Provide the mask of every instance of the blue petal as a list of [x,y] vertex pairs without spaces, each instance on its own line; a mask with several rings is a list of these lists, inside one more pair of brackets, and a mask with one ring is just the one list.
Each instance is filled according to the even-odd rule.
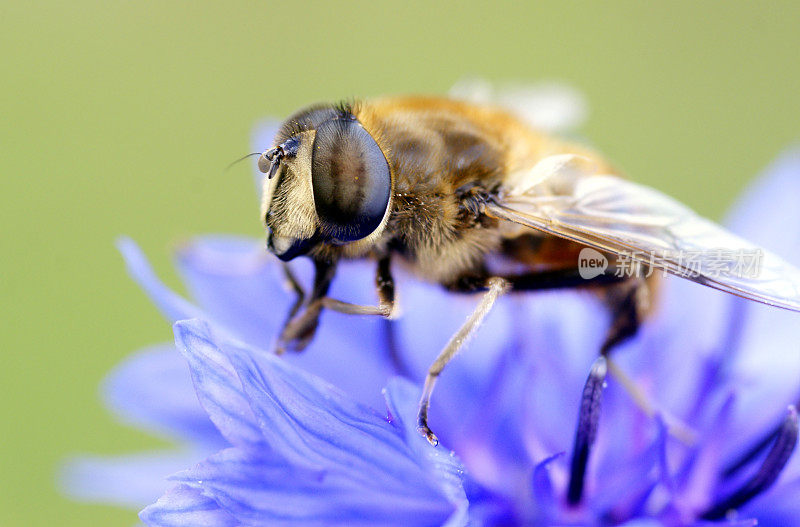
[[661,483],[671,495],[675,492],[676,486],[668,457],[668,450],[667,445],[668,435],[667,426],[662,417],[657,414],[656,419],[658,430],[657,444],[659,463],[659,478]]
[[210,446],[214,451],[227,445],[199,403],[186,362],[172,344],[150,347],[131,355],[113,369],[104,382],[102,389],[107,406],[126,423],[170,437]]
[[408,449],[394,427],[384,418],[372,410],[353,402],[337,389],[317,377],[303,371],[274,356],[264,355],[255,358],[245,349],[227,344],[224,349],[234,367],[271,448],[297,465],[324,466],[332,463],[374,471],[370,478],[383,478],[382,484],[403,487],[410,471],[414,471],[417,461],[409,454]]
[[623,523],[618,527],[665,527],[665,524],[657,520],[653,519],[643,518],[639,518]]
[[[163,313],[172,321],[191,318],[202,318],[213,323],[216,329],[258,347],[269,349],[288,310],[290,296],[280,285],[280,271],[271,259],[265,258],[263,249],[247,239],[232,237],[215,237],[186,246],[180,253],[178,262],[189,289],[205,306],[201,310],[172,291],[157,278],[138,247],[130,240],[120,241],[120,247],[133,277],[143,288]],[[371,317],[356,317],[333,313],[324,313],[317,338],[306,352],[288,357],[309,370],[329,380],[359,400],[377,405],[381,403],[379,391],[393,371],[385,349],[384,321]],[[332,288],[332,294],[351,301],[367,303],[376,301],[367,299],[371,278],[365,274],[368,266],[367,262],[345,262]],[[351,363],[361,364],[361,376],[350,375]]]
[[797,197],[800,192],[800,147],[783,152],[745,192],[730,212],[726,224],[733,232],[791,261],[800,262],[800,239],[786,236],[786,229],[797,229],[800,222],[800,210],[797,206]]
[[[239,520],[252,525],[291,523],[304,524],[340,524],[362,521],[403,524],[413,518],[426,523],[440,524],[450,517],[451,525],[466,524],[466,501],[461,484],[461,464],[448,452],[430,447],[407,423],[406,416],[415,413],[418,390],[407,385],[393,383],[389,390],[395,424],[372,411],[347,399],[334,387],[276,357],[262,354],[255,358],[250,350],[229,342],[217,342],[206,324],[196,320],[176,323],[176,333],[180,348],[185,348],[203,404],[214,416],[225,403],[228,429],[244,428],[246,437],[254,435],[253,418],[257,418],[265,443],[254,449],[252,440],[245,442],[247,449],[229,449],[209,459],[196,468],[176,476],[179,481],[200,488]],[[242,410],[243,404],[249,404],[249,411]]]
[[258,422],[243,391],[239,378],[227,358],[219,349],[213,340],[207,323],[197,320],[177,322],[174,326],[176,345],[189,363],[195,388],[201,404],[222,435],[233,445],[258,450],[266,447]]
[[581,396],[586,377],[596,357],[607,330],[609,319],[605,308],[594,296],[581,292],[559,293],[555,292],[536,296],[520,303],[514,313],[514,321],[522,342],[523,353],[529,358],[527,365],[532,373],[526,385],[521,387],[525,414],[526,433],[535,434],[536,444],[531,445],[537,459],[558,451],[567,451],[571,449]]
[[115,457],[86,456],[71,458],[61,469],[59,475],[59,486],[62,492],[73,499],[136,508],[140,508],[152,502],[162,495],[167,483],[168,476],[206,456],[211,452],[205,450],[175,451],[153,452]]
[[[430,423],[443,444],[462,453],[472,475],[484,484],[496,481],[515,481],[528,476],[524,466],[517,468],[518,463],[509,464],[515,471],[516,477],[505,470],[504,466],[497,463],[497,456],[513,459],[524,458],[525,452],[519,441],[520,433],[505,434],[495,424],[504,418],[498,408],[506,402],[510,411],[519,412],[521,407],[519,401],[499,399],[495,387],[503,388],[512,382],[498,369],[504,365],[504,353],[511,350],[509,343],[512,332],[507,299],[501,299],[463,351],[447,366],[439,379],[430,410]],[[400,270],[396,274],[401,316],[394,323],[396,338],[402,361],[409,370],[412,379],[422,382],[429,366],[477,305],[479,295],[459,295],[447,292],[437,285],[420,282]],[[503,436],[499,441],[491,435],[496,431]]]
[[183,319],[200,317],[204,314],[195,306],[177,294],[172,291],[157,278],[143,253],[133,240],[129,238],[121,238],[116,244],[125,261],[129,274],[145,291],[166,318],[173,322]]
[[633,340],[630,355],[617,357],[618,361],[632,377],[642,376],[647,379],[650,395],[659,406],[677,415],[685,416],[690,412],[696,398],[706,395],[696,391],[702,383],[705,372],[698,364],[710,363],[720,356],[728,353],[733,344],[729,340],[737,323],[734,307],[736,299],[732,296],[678,277],[666,277],[655,295],[657,304],[654,315],[645,322],[638,337]]
[[549,472],[551,464],[565,455],[565,452],[559,452],[544,459],[535,466],[532,479],[533,495],[540,517],[540,523],[556,516],[558,503],[551,476]]
[[[692,524],[692,527],[754,527],[759,526],[764,527],[760,519],[750,518],[744,519],[723,520],[717,521],[699,521]],[[789,524],[778,524],[784,527]]]
[[722,471],[723,461],[723,447],[730,438],[730,418],[733,411],[735,399],[731,393],[716,411],[716,415],[708,424],[708,428],[693,449],[695,453],[690,460],[690,472],[684,479],[676,497],[676,507],[681,508],[684,512],[689,511],[696,513],[703,511],[710,505],[717,480]]
[[177,480],[202,490],[239,521],[250,526],[285,526],[370,525],[442,525],[453,509],[442,497],[430,497],[418,490],[415,479],[408,479],[405,493],[389,492],[381,486],[356,478],[353,470],[331,469],[313,470],[272,462],[237,449],[228,449],[213,456],[195,468],[175,476]]
[[238,521],[218,506],[214,500],[202,494],[200,490],[184,485],[179,485],[171,489],[154,504],[149,506],[140,512],[140,519],[148,525],[155,527],[233,527],[241,525]]
[[642,449],[637,443],[639,441],[624,433],[620,434],[617,428],[617,422],[605,417],[600,428],[612,427],[615,431],[602,433],[603,439],[621,443],[629,449],[629,455],[612,457],[606,456],[603,448],[597,448],[598,468],[592,476],[591,508],[595,511],[597,517],[608,515],[614,517],[635,517],[641,514],[639,508],[659,479],[659,473],[654,468],[659,467],[661,454],[667,434],[665,427],[659,423],[659,418],[654,422],[640,422],[641,434],[651,433],[652,436]]
[[[797,344],[800,324],[800,314],[782,311],[759,305],[750,307],[746,325],[742,328],[741,348],[730,370],[731,381],[736,387],[739,395],[730,434],[737,439],[728,443],[728,454],[732,456],[748,446],[768,429],[780,423],[786,406],[796,401],[800,387],[800,355]],[[791,465],[798,466],[795,459]]]
[[[575,375],[581,387],[586,374],[579,362],[591,360],[600,345],[592,331],[606,321],[595,312],[600,306],[592,305],[589,296],[577,294],[540,293],[514,295],[500,299],[472,340],[444,371],[433,400],[434,407],[440,406],[441,419],[457,419],[444,427],[464,428],[465,414],[470,415],[471,405],[482,405],[487,394],[503,387],[493,375],[505,360],[518,359],[513,369],[545,368],[552,357]],[[479,295],[458,295],[444,291],[441,287],[409,279],[401,290],[404,309],[403,317],[397,322],[401,346],[416,378],[423,379],[428,367],[477,305]],[[587,310],[581,306],[588,300],[591,307]],[[487,412],[480,417],[492,417]],[[487,428],[484,421],[480,427]]]
[[180,348],[186,350],[201,401],[223,433],[234,444],[243,445],[253,452],[276,454],[296,465],[314,468],[333,466],[346,467],[365,482],[403,492],[412,473],[419,491],[441,493],[431,482],[420,481],[420,460],[404,442],[396,427],[377,413],[350,400],[332,386],[274,356],[260,354],[255,358],[251,351],[234,344],[216,342],[207,325],[199,321],[183,321],[176,324],[176,338]]
[[432,446],[419,433],[416,428],[419,399],[421,393],[418,387],[404,379],[398,377],[391,380],[386,390],[386,399],[390,414],[396,420],[394,421],[404,432],[405,440],[417,457],[425,461],[423,467],[439,485],[450,502],[457,506],[456,510],[447,522],[446,526],[453,527],[467,524],[467,508],[468,504],[464,488],[464,468],[454,452]]

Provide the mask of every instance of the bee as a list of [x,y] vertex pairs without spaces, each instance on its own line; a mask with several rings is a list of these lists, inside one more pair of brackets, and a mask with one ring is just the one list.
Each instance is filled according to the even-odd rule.
[[[561,288],[590,287],[602,295],[611,315],[611,327],[597,351],[604,356],[636,332],[647,312],[655,281],[646,271],[658,269],[738,296],[800,312],[800,272],[776,256],[741,239],[657,191],[625,179],[598,152],[533,129],[519,117],[495,106],[437,97],[389,97],[350,103],[311,106],[289,117],[281,126],[273,143],[258,159],[259,170],[266,174],[262,210],[269,251],[285,262],[304,255],[314,261],[315,279],[307,295],[285,264],[286,273],[298,296],[278,340],[278,351],[301,351],[313,338],[322,309],[391,318],[396,315],[395,291],[390,262],[399,261],[422,279],[434,282],[454,292],[483,292],[477,307],[430,366],[419,405],[418,429],[433,444],[438,443],[428,424],[428,406],[438,376],[480,324],[501,294]],[[327,296],[339,260],[365,257],[376,262],[377,305],[359,305]],[[758,252],[758,274],[719,273],[713,261],[689,262],[681,254],[704,249]],[[580,271],[579,254],[588,248],[612,262],[610,270],[588,278]],[[627,261],[637,264],[636,273],[609,272]]]

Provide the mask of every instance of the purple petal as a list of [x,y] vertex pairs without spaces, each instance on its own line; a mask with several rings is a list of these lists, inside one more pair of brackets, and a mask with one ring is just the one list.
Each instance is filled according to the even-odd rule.
[[129,238],[121,238],[117,243],[118,250],[121,252],[130,275],[145,291],[166,318],[172,322],[183,319],[200,317],[204,314],[195,306],[171,290],[157,278],[143,253],[133,240]]
[[784,152],[747,188],[738,202],[730,211],[726,225],[735,233],[791,261],[800,262],[800,239],[786,236],[786,229],[798,229],[800,224],[800,210],[797,206],[796,198],[800,192],[800,148],[795,148]]
[[157,499],[168,485],[168,476],[210,454],[206,449],[195,451],[175,451],[153,452],[114,457],[86,456],[72,458],[61,469],[59,475],[59,488],[68,496],[77,500],[116,505],[134,508],[140,508]]
[[[458,437],[466,437],[465,430],[487,391],[495,368],[511,334],[508,299],[500,298],[486,318],[483,324],[459,354],[442,373],[433,398],[430,413],[431,424],[443,443],[457,446],[451,442]],[[462,295],[447,292],[438,285],[421,282],[401,272],[397,277],[398,298],[401,316],[395,321],[396,341],[401,353],[401,357],[413,380],[422,382],[430,365],[478,304],[480,296],[476,294]]]
[[174,346],[170,344],[151,347],[131,355],[113,369],[104,382],[102,389],[107,406],[125,423],[171,437],[205,445],[217,450],[227,444],[221,436],[199,403],[186,362]]
[[691,461],[691,471],[685,479],[678,493],[679,506],[685,510],[700,513],[708,507],[713,497],[712,493],[723,466],[723,447],[730,438],[729,424],[734,405],[735,398],[731,393],[724,401],[717,411],[704,435],[695,447],[696,454]]
[[[442,521],[453,513],[452,493],[460,489],[460,467],[443,449],[433,449],[416,434],[410,438],[405,426],[405,436],[382,416],[349,400],[331,385],[271,355],[253,356],[251,351],[231,343],[217,343],[206,325],[197,321],[184,321],[175,325],[180,348],[186,349],[201,400],[212,415],[222,412],[222,402],[228,415],[223,434],[239,443],[243,434],[247,439],[248,450],[229,450],[178,478],[183,482],[201,486],[236,517],[248,523],[267,523],[290,517],[304,522],[337,523],[343,517],[351,522],[354,517],[375,517],[380,523],[391,510],[416,510],[424,518],[426,514],[445,515]],[[260,425],[264,444],[253,449],[254,417]],[[461,518],[465,518],[466,504],[461,490],[462,499]],[[407,397],[410,390],[389,389]],[[249,403],[249,412],[240,408]],[[239,428],[245,432],[226,431]]]
[[421,436],[416,427],[419,402],[421,391],[417,386],[402,378],[397,377],[391,380],[386,390],[386,399],[390,414],[395,420],[394,422],[404,431],[406,443],[410,446],[418,458],[424,460],[423,467],[438,484],[450,502],[456,506],[456,510],[449,519],[446,525],[453,527],[457,525],[467,525],[467,510],[468,502],[465,494],[463,481],[464,475],[464,468],[454,452],[431,446],[426,439]]
[[[574,408],[575,414],[587,367],[595,358],[607,321],[601,306],[591,302],[591,296],[578,293],[542,293],[515,295],[500,300],[473,342],[445,368],[433,399],[430,422],[445,445],[451,445],[461,456],[471,476],[494,492],[515,501],[530,499],[528,487],[534,458],[541,458],[543,453],[569,447],[574,431],[574,422],[564,420],[565,408]],[[468,295],[460,296],[447,293],[436,287],[412,283],[403,290],[407,305],[426,307],[405,313],[400,322],[405,353],[421,377],[430,362],[475,306],[477,297]],[[432,337],[437,335],[440,343],[431,345]],[[420,352],[424,347],[431,357],[424,357]],[[577,333],[573,327],[586,329]]]
[[540,459],[555,451],[571,451],[575,425],[574,418],[578,411],[586,375],[597,356],[600,345],[607,330],[608,318],[605,308],[594,297],[585,293],[573,292],[567,294],[552,293],[542,294],[519,303],[513,317],[522,342],[524,356],[528,356],[531,375],[526,385],[521,386],[527,431],[536,440],[529,445],[534,457]]
[[260,428],[242,388],[241,382],[226,356],[220,351],[214,341],[208,324],[199,320],[177,322],[174,327],[177,347],[188,361],[196,391],[201,404],[220,432],[231,444],[257,450],[266,448]]
[[[522,408],[519,390],[530,376],[525,363],[516,362],[519,341],[515,336],[511,318],[515,298],[500,298],[473,338],[443,371],[432,399],[429,422],[443,444],[460,452],[472,476],[482,484],[493,487],[518,488],[517,483],[529,481],[530,467],[518,462],[527,456],[521,440],[519,413]],[[420,282],[401,272],[397,273],[401,316],[394,324],[402,360],[410,370],[412,378],[422,382],[431,363],[479,303],[479,295],[461,295],[448,292],[437,285]]]
[[[744,519],[722,520],[718,522],[706,521],[699,521],[692,524],[692,527],[717,527],[721,526],[728,527],[754,527],[759,526],[764,527],[764,525],[759,519],[751,518]],[[784,523],[776,524],[782,526],[789,525]]]
[[[694,392],[701,383],[704,371],[696,365],[710,361],[730,348],[732,344],[728,340],[734,328],[734,297],[678,277],[666,277],[655,292],[657,304],[655,312],[644,324],[629,356],[620,359],[632,376],[641,375],[646,378],[653,398],[664,408],[677,415],[687,415],[695,401],[686,394],[698,395]],[[691,355],[691,360],[687,360],[687,355]]]
[[300,466],[320,467],[335,464],[364,470],[363,476],[373,483],[400,489],[405,487],[409,472],[418,473],[419,460],[410,452],[395,428],[380,415],[349,400],[332,386],[274,356],[261,354],[255,359],[250,351],[233,344],[223,343],[221,349],[206,324],[198,321],[184,321],[176,324],[176,339],[180,348],[185,350],[202,403],[225,436],[234,444],[243,444],[251,450],[264,453],[272,451]]
[[727,456],[734,456],[748,446],[765,431],[780,422],[783,411],[788,404],[795,402],[800,391],[800,354],[797,347],[798,331],[800,324],[800,314],[771,310],[766,306],[754,306],[750,311],[742,337],[742,347],[731,369],[732,382],[737,388],[739,394],[731,428],[732,437],[737,439],[726,445]]
[[392,525],[441,525],[452,511],[450,504],[440,496],[428,496],[413,478],[408,480],[403,492],[389,491],[378,484],[371,484],[344,467],[315,470],[272,462],[237,449],[228,449],[210,458],[193,469],[177,475],[175,479],[202,490],[204,494],[212,496],[219,505],[244,524],[254,526]]
[[643,518],[636,519],[623,523],[618,527],[665,527],[665,524],[657,520],[653,519]]
[[233,527],[241,525],[238,521],[218,506],[214,500],[204,495],[200,490],[184,485],[179,485],[172,488],[155,503],[142,510],[139,515],[140,519],[148,525],[155,527]]
[[333,386],[316,377],[301,370],[274,356],[262,355],[256,358],[244,348],[226,344],[224,350],[236,370],[248,399],[262,429],[262,433],[271,448],[295,464],[315,467],[335,463],[355,468],[379,467],[383,470],[374,475],[386,478],[382,483],[388,485],[403,485],[409,471],[416,462],[410,455],[397,431],[385,418],[368,408],[355,403]]
[[[594,475],[594,491],[591,497],[591,507],[599,517],[609,513],[614,517],[637,517],[640,513],[639,508],[659,479],[658,471],[653,469],[660,466],[661,454],[666,438],[667,432],[658,417],[654,423],[640,423],[643,434],[650,433],[649,443],[643,448],[625,441],[629,449],[629,455],[624,459],[617,459],[610,463],[611,458],[604,456],[603,452],[597,451],[600,461]],[[617,423],[605,418],[604,426],[616,428]],[[616,440],[627,435],[613,433]],[[605,433],[606,438],[611,434]]]
[[676,486],[668,457],[668,447],[667,449],[668,431],[667,426],[662,417],[657,414],[656,421],[658,429],[657,445],[659,466],[659,479],[661,483],[671,495],[675,492]]
[[542,520],[555,517],[558,503],[551,476],[550,475],[550,465],[555,461],[564,457],[565,452],[560,452],[548,457],[536,464],[533,473],[532,481],[533,491],[533,497],[537,504]]

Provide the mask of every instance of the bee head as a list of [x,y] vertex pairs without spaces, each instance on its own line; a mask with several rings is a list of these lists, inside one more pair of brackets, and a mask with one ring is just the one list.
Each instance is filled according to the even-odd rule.
[[379,230],[388,216],[392,188],[389,164],[378,143],[351,112],[343,108],[315,107],[299,113],[285,122],[276,139],[277,146],[264,152],[259,159],[259,169],[268,175],[264,191],[263,210],[269,250],[285,261],[310,252],[317,244],[343,245],[363,240]]

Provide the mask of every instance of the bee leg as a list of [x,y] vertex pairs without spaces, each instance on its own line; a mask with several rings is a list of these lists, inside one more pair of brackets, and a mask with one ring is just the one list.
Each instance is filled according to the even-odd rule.
[[[376,278],[376,284],[380,301],[378,306],[355,304],[325,296],[335,273],[335,264],[324,262],[315,262],[316,271],[314,288],[304,311],[298,315],[299,308],[302,304],[302,298],[295,303],[289,317],[279,338],[277,353],[283,353],[287,348],[293,351],[302,351],[312,340],[316,330],[322,309],[330,309],[344,314],[381,316],[388,318],[392,316],[395,307],[394,282],[391,275],[388,256],[379,260]],[[294,280],[295,291],[302,290],[296,280]],[[293,278],[289,278],[291,284]]]
[[315,261],[315,278],[311,293],[307,300],[307,306],[304,311],[298,314],[300,308],[306,299],[302,288],[291,272],[284,268],[290,284],[298,294],[298,298],[292,308],[280,334],[275,352],[280,355],[288,349],[295,351],[302,351],[312,340],[317,328],[322,306],[321,300],[327,293],[336,271],[336,263],[328,261]]
[[361,305],[342,301],[329,297],[323,297],[318,300],[322,307],[345,314],[358,315],[373,315],[391,318],[394,312],[395,306],[395,292],[394,281],[390,271],[390,261],[388,255],[378,260],[375,282],[380,303],[376,306],[372,305]]
[[[626,276],[611,272],[604,273],[592,278],[583,278],[578,268],[565,268],[502,276],[516,292],[560,289],[593,286],[603,286],[605,294],[605,301],[611,311],[612,323],[601,349],[601,354],[605,356],[616,346],[636,334],[644,314],[649,306],[649,289],[644,278]],[[448,286],[450,290],[460,292],[476,291],[486,286],[479,273],[474,276],[463,276]]]
[[296,299],[285,321],[284,328],[292,318],[295,317],[300,308],[304,302],[306,297],[306,293],[294,274],[289,265],[288,262],[281,262],[284,276],[289,286],[296,295]]
[[634,404],[647,416],[653,418],[658,415],[664,422],[670,435],[689,446],[695,445],[698,440],[698,433],[689,425],[665,409],[657,406],[649,397],[623,369],[610,357],[606,357],[606,361],[609,372],[631,398]]
[[390,260],[389,256],[385,255],[378,259],[375,281],[380,306],[389,313],[388,317],[394,314],[395,304],[395,288],[393,276],[391,273]]
[[637,333],[643,317],[649,306],[649,289],[645,280],[640,277],[621,276],[614,272],[607,272],[589,279],[583,278],[578,268],[567,268],[504,276],[514,291],[524,291],[547,290],[591,286],[604,286],[605,300],[611,312],[612,322],[600,351],[606,357],[612,349]]
[[419,405],[417,421],[417,429],[434,446],[438,445],[438,439],[428,425],[428,412],[432,393],[439,375],[452,358],[459,352],[467,341],[477,329],[494,304],[497,298],[509,290],[510,286],[508,281],[500,277],[492,277],[484,284],[487,289],[477,307],[462,326],[453,336],[429,368],[424,385]]
[[608,369],[611,374],[644,414],[652,417],[659,414],[664,421],[670,434],[688,445],[695,444],[698,434],[688,425],[663,408],[659,408],[648,396],[616,363],[610,356],[615,347],[636,334],[644,315],[649,307],[649,288],[646,281],[640,277],[630,277],[625,281],[606,290],[606,302],[610,307],[612,315],[612,322],[599,352],[606,358]]
[[[593,286],[607,286],[622,283],[630,278],[616,276],[613,272],[605,273],[592,278],[583,278],[577,268],[543,270],[527,273],[507,275],[499,275],[510,284],[512,290],[516,292],[538,291]],[[484,269],[473,275],[465,275],[450,283],[445,285],[449,291],[460,293],[467,293],[486,290],[486,273]]]
[[611,311],[612,322],[600,350],[601,355],[608,356],[615,347],[637,333],[643,317],[649,306],[649,289],[646,282],[640,278],[636,277],[628,279],[613,287],[609,287],[606,292],[606,301]]
[[405,376],[409,376],[409,370],[400,355],[394,323],[392,319],[396,317],[395,287],[390,265],[390,258],[387,254],[380,257],[377,265],[375,281],[379,301],[379,305],[384,306],[389,314],[383,322],[388,358],[397,373]]

